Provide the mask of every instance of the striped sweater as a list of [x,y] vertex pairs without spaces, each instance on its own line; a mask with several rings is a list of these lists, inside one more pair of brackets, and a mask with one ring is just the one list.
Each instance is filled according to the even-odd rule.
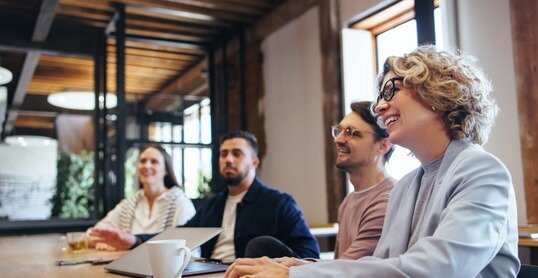
[[113,210],[109,212],[105,218],[98,222],[96,226],[106,226],[116,228],[133,234],[148,233],[157,233],[162,231],[166,228],[184,224],[195,214],[195,210],[191,200],[187,198],[182,190],[177,187],[173,187],[156,198],[153,204],[153,207],[150,211],[149,203],[142,190],[140,190],[133,196],[122,200]]

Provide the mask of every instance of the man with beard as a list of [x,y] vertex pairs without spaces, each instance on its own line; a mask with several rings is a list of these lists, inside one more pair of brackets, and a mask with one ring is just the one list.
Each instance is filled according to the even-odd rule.
[[332,133],[337,150],[336,166],[347,173],[354,190],[345,198],[340,207],[338,215],[339,229],[335,251],[335,258],[346,259],[356,259],[373,254],[381,234],[389,195],[395,181],[387,175],[384,165],[389,160],[394,148],[389,141],[387,131],[379,126],[370,111],[371,102],[355,102],[350,105],[352,111],[343,118],[338,125],[332,126]]
[[[218,193],[205,202],[192,219],[183,226],[188,227],[227,227],[218,237],[210,240],[201,246],[201,256],[205,258],[218,259],[226,262],[233,261],[235,258],[265,256],[273,257],[290,256],[301,258],[310,257],[319,258],[319,246],[309,230],[303,215],[293,198],[287,194],[265,186],[256,176],[256,170],[259,164],[257,140],[253,134],[243,131],[233,131],[223,135],[220,139],[219,168],[221,177],[227,186],[223,192]],[[105,242],[119,249],[130,249],[155,235],[134,235],[108,229],[93,229],[91,235],[99,237]],[[261,237],[270,240],[272,244],[270,249],[266,249],[261,253],[245,253],[247,245],[252,239]]]
[[[337,150],[336,166],[347,173],[354,190],[345,198],[340,207],[338,214],[339,230],[336,241],[335,258],[348,259],[356,259],[366,256],[372,255],[380,238],[389,195],[395,181],[387,175],[384,165],[389,159],[394,149],[388,138],[388,132],[379,126],[370,111],[371,102],[364,101],[351,103],[352,111],[343,118],[338,125],[332,126],[332,133]],[[247,247],[247,253],[257,254],[249,257],[258,257],[268,252],[272,244],[271,239],[262,238],[253,239]]]

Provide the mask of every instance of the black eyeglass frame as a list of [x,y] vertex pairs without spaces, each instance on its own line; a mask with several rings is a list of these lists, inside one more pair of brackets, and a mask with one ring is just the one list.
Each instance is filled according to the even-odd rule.
[[[376,115],[375,109],[379,103],[379,102],[382,98],[387,102],[391,101],[396,93],[402,89],[398,88],[397,89],[395,82],[398,81],[403,81],[405,77],[399,77],[397,76],[387,80],[378,95],[376,99],[376,102],[372,104],[371,109],[372,115]],[[386,86],[390,83],[389,82],[393,84],[390,88],[390,89]],[[389,90],[387,91],[388,88]]]

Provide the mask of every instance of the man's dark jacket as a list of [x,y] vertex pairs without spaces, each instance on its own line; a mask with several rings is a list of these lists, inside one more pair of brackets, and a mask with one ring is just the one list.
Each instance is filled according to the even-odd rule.
[[[319,247],[317,242],[310,232],[308,228],[302,212],[290,195],[268,187],[255,178],[241,202],[237,205],[236,222],[234,232],[235,255],[238,259],[244,256],[246,246],[251,239],[260,236],[272,236],[284,243],[302,258],[319,258]],[[187,227],[220,227],[228,193],[227,189],[212,197],[199,209],[194,217],[183,226]],[[219,237],[215,237],[202,245],[202,257],[210,258]]]

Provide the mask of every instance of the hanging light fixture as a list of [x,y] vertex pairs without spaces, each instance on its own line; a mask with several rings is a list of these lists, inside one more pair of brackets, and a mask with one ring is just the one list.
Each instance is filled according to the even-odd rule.
[[3,86],[0,86],[0,134],[2,131],[3,127],[2,123],[4,122],[5,118],[6,111],[7,105],[7,87]]
[[[94,92],[88,91],[65,91],[63,92],[57,92],[52,94],[47,97],[47,101],[51,104],[58,107],[77,110],[93,110],[95,106],[95,99]],[[117,99],[115,94],[107,93],[106,97],[107,99],[106,107],[109,109],[116,107],[117,103]],[[102,103],[104,100],[103,96],[99,96],[99,101]]]
[[12,81],[13,77],[13,75],[10,70],[7,69],[3,67],[0,67],[0,85],[3,85],[8,83]]
[[10,136],[6,136],[5,143],[9,144],[8,145],[24,147],[42,147],[53,146],[53,147],[57,146],[57,140],[47,137],[42,136],[26,135],[14,135]]

